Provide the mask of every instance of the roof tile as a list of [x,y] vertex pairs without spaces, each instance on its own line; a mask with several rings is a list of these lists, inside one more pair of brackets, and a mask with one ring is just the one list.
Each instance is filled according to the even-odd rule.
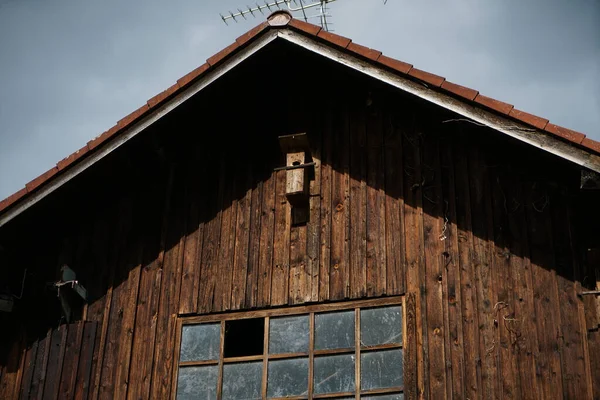
[[351,39],[323,30],[321,30],[318,34],[317,36],[322,39],[327,41],[335,45],[340,47],[345,48],[351,43]]
[[194,80],[211,67],[208,63],[205,63],[200,66],[187,74],[181,78],[177,81],[178,85],[182,88]]
[[148,104],[144,104],[144,105],[140,107],[136,110],[131,113],[117,122],[117,126],[121,128],[124,128],[129,125],[134,121],[136,120],[144,114],[149,110]]
[[579,132],[569,129],[550,123],[549,122],[545,128],[545,130],[548,132],[561,137],[569,141],[579,144],[581,144],[586,135]]
[[302,21],[298,19],[291,19],[288,25],[293,27],[306,33],[317,36],[320,31],[321,31],[321,27]]
[[92,150],[102,143],[107,140],[120,130],[120,127],[117,125],[115,125],[100,135],[95,138],[91,140],[87,143],[89,150]]
[[441,86],[441,88],[446,90],[454,94],[464,98],[473,101],[479,92],[473,89],[456,84],[448,81],[444,81]]
[[76,161],[84,155],[89,151],[89,148],[87,144],[85,146],[70,155],[57,163],[57,167],[59,171],[63,170],[64,169]]
[[53,176],[58,172],[58,168],[57,167],[53,167],[39,176],[33,179],[33,180],[26,184],[26,188],[28,193],[33,191],[43,183],[50,179]]
[[214,66],[217,64],[233,52],[239,47],[239,45],[236,41],[219,52],[207,59],[206,61],[210,66]]
[[582,140],[581,145],[598,153],[600,153],[600,142],[590,139],[586,137]]
[[247,42],[252,39],[256,36],[263,32],[263,30],[264,30],[269,27],[269,24],[265,21],[244,34],[236,38],[236,43],[240,46],[244,45]]
[[363,46],[352,42],[347,47],[347,49],[364,57],[370,59],[377,62],[378,58],[383,54],[380,51]]
[[412,65],[392,58],[381,54],[377,61],[382,64],[392,69],[402,73],[406,74],[412,69]]
[[474,101],[480,104],[499,112],[508,115],[513,108],[513,105],[488,97],[478,94]]
[[152,108],[156,106],[164,100],[171,96],[173,94],[180,88],[178,83],[176,83],[170,87],[162,92],[153,97],[147,101],[148,108]]
[[513,108],[508,115],[522,122],[526,123],[535,127],[542,130],[545,128],[549,121],[548,120],[520,110]]
[[414,68],[412,68],[408,73],[409,75],[426,82],[431,85],[436,87],[440,87],[445,80],[443,77],[424,71]]
[[0,212],[7,208],[28,193],[26,188],[22,188],[22,189],[4,199],[4,200],[0,201]]

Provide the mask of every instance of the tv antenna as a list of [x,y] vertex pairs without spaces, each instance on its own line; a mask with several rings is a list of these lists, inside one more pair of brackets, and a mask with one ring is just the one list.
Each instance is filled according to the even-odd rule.
[[265,11],[270,12],[283,9],[300,16],[307,22],[317,19],[321,28],[327,31],[332,31],[331,14],[328,13],[329,9],[328,4],[337,0],[277,0],[269,2],[265,0],[264,4],[255,3],[254,7],[247,6],[244,10],[238,8],[236,13],[229,11],[227,15],[220,14],[221,18],[226,25],[231,19],[235,22],[242,18],[247,20],[247,16],[253,16],[258,13],[264,14]]

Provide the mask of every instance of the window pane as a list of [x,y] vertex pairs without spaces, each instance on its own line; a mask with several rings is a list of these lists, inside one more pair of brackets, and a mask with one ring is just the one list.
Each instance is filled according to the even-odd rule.
[[214,360],[219,358],[220,344],[220,323],[213,324],[184,325],[182,329],[181,347],[180,354],[180,361],[191,361]]
[[397,394],[379,395],[368,396],[368,397],[361,396],[361,399],[366,400],[404,400],[404,396],[402,392]]
[[349,392],[354,391],[355,385],[355,359],[354,355],[337,355],[333,356],[316,357],[314,360],[314,394],[330,393]]
[[296,396],[308,394],[308,358],[292,359],[270,361],[268,368],[268,398],[277,397]]
[[339,312],[319,314],[315,314],[315,350],[327,349],[354,348],[355,344],[355,315],[354,311]]
[[205,399],[210,400],[216,399],[218,372],[218,365],[212,365],[210,366],[204,366],[182,367],[179,369],[177,390],[177,399],[180,400]]
[[361,353],[361,389],[366,390],[402,386],[403,382],[402,349],[390,350]]
[[222,398],[234,400],[243,399],[261,399],[262,371],[262,361],[256,362],[241,363],[229,364],[225,364],[223,368],[223,383]]
[[394,306],[392,307],[385,307],[361,310],[361,345],[366,346],[391,343],[396,343],[400,344],[402,341],[402,315],[400,306]]
[[262,361],[256,362],[241,363],[229,364],[225,364],[223,368],[223,381],[222,398],[234,400],[241,399],[261,399],[262,371]]
[[307,314],[301,316],[283,317],[270,319],[269,338],[269,353],[274,354],[304,352],[308,352],[309,342],[309,318]]

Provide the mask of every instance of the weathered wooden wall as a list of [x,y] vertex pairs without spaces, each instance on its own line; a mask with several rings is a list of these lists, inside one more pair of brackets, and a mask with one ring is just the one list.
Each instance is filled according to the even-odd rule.
[[[290,96],[287,111],[266,119],[247,109],[242,119],[225,127],[216,123],[173,123],[159,127],[167,136],[184,131],[155,166],[139,165],[132,150],[123,157],[131,172],[113,192],[96,203],[90,218],[72,217],[58,240],[60,246],[46,245],[56,266],[65,262],[81,273],[93,299],[83,314],[93,332],[85,346],[74,346],[80,365],[89,350],[89,392],[86,377],[80,379],[69,351],[64,351],[62,372],[46,368],[54,359],[39,350],[44,340],[55,343],[54,334],[26,346],[17,344],[9,357],[20,373],[0,375],[0,398],[54,397],[57,386],[62,398],[167,398],[171,393],[176,321],[180,314],[205,313],[369,297],[406,294],[408,309],[405,378],[407,397],[470,399],[515,398],[592,398],[599,395],[598,359],[597,316],[576,295],[588,270],[579,245],[575,214],[589,211],[577,209],[577,169],[486,129],[454,120],[455,116],[365,82],[348,89],[341,78],[335,94],[315,107],[301,108],[309,94]],[[283,163],[276,135],[307,131],[317,166],[310,184],[309,223],[292,227],[290,207],[284,195],[285,173],[272,171]],[[81,342],[82,323],[57,330],[67,345]],[[71,383],[63,393],[64,374]],[[215,120],[228,117],[217,110]]]

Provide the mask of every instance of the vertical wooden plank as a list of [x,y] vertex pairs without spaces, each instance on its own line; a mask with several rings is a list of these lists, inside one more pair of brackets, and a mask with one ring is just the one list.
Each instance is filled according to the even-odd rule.
[[234,179],[236,172],[233,166],[229,165],[226,157],[221,158],[221,172],[220,185],[225,186],[222,208],[221,223],[221,229],[217,264],[218,268],[217,273],[214,299],[213,304],[213,311],[224,311],[231,309],[231,299],[233,272],[234,250],[236,234],[237,208],[237,200],[234,195],[237,182]]
[[289,304],[299,304],[310,300],[310,274],[308,266],[306,250],[307,242],[307,224],[296,225],[291,227],[290,238],[290,265],[289,288]]
[[[171,171],[167,178],[166,185],[159,189],[165,193],[163,202],[158,195],[148,216],[148,225],[145,230],[148,233],[144,240],[145,244],[142,263],[141,278],[133,338],[131,362],[129,372],[127,398],[149,398],[156,334],[158,309],[161,290],[162,275],[161,271],[164,264],[164,252],[166,241],[166,235],[168,212],[170,206],[173,176]],[[191,295],[196,303],[197,297],[197,291]]]
[[404,307],[404,317],[405,321],[404,326],[403,361],[404,381],[404,393],[408,400],[415,400],[420,396],[418,384],[417,355],[419,351],[416,324],[417,326],[416,303],[416,297],[414,293],[409,293],[405,296]]
[[467,154],[463,145],[459,142],[453,148],[456,155],[454,160],[455,168],[456,216],[458,243],[458,261],[460,272],[460,287],[462,323],[465,369],[465,398],[482,399],[481,386],[481,355],[479,345],[480,341],[479,334],[478,304],[475,277],[474,265],[472,258],[474,254],[471,215],[469,172],[467,161]]
[[526,222],[524,210],[524,199],[522,193],[522,186],[519,175],[515,172],[506,178],[504,189],[506,197],[506,207],[508,215],[508,227],[507,234],[510,238],[509,246],[510,268],[512,275],[513,301],[513,317],[503,323],[505,329],[511,329],[512,346],[516,351],[516,360],[518,368],[520,387],[520,396],[524,399],[536,399],[540,396],[536,374],[535,358],[538,352],[537,337],[537,329],[535,323],[535,315],[530,261],[529,257]]
[[[307,269],[310,276],[310,302],[317,302],[319,299],[319,285],[320,251],[321,213],[321,166],[322,162],[321,155],[321,130],[319,124],[312,134],[310,141],[312,158],[315,163],[314,170],[314,177],[309,184],[309,220],[307,224]],[[318,120],[320,124],[321,114],[319,114]]]
[[42,399],[47,366],[49,353],[52,337],[52,329],[50,329],[45,337],[39,340],[38,349],[36,356],[35,366],[29,394],[29,399]]
[[462,305],[460,256],[459,255],[459,242],[456,203],[458,198],[455,187],[455,177],[454,156],[450,140],[442,140],[440,150],[441,160],[443,204],[444,209],[442,230],[440,236],[444,250],[442,254],[444,266],[442,270],[445,316],[447,357],[450,361],[447,365],[447,380],[451,387],[452,398],[460,399],[466,397],[465,386],[465,371],[464,346]]
[[23,364],[22,360],[25,356],[24,346],[25,348],[24,332],[19,328],[17,328],[18,333],[12,337],[11,343],[5,343],[10,346],[7,356],[0,365],[0,398],[10,399],[17,398],[20,384],[20,378],[22,375]]
[[559,350],[560,320],[556,278],[553,271],[554,265],[553,257],[549,208],[545,201],[548,194],[546,188],[536,182],[527,182],[525,189],[525,204],[528,228],[529,248],[533,281],[533,291],[538,338],[539,354],[537,362],[537,373],[539,386],[544,398],[551,398],[563,392],[561,363]]
[[470,184],[472,225],[474,248],[473,261],[475,265],[475,280],[477,295],[478,306],[477,306],[480,334],[481,373],[482,381],[482,394],[484,398],[492,398],[498,395],[498,381],[497,358],[499,345],[496,341],[494,301],[495,297],[493,289],[491,271],[491,255],[488,218],[490,218],[490,209],[489,187],[487,183],[487,168],[478,149],[471,144],[468,156],[469,162]]
[[58,399],[58,391],[60,384],[61,375],[63,363],[66,338],[67,325],[62,325],[52,331],[51,341],[48,358],[48,363],[45,382],[44,381],[43,399]]
[[59,388],[59,393],[58,398],[63,399],[73,399],[76,379],[83,332],[84,323],[83,321],[79,321],[76,323],[68,325],[68,328],[66,338],[65,353]]
[[262,210],[263,196],[263,181],[256,182],[256,186],[251,190],[251,194],[249,240],[249,251],[245,295],[245,306],[249,308],[253,308],[257,307],[258,301],[259,285],[260,255]]
[[401,114],[397,117],[403,121],[410,117],[403,142],[403,156],[405,177],[404,182],[404,201],[405,228],[404,233],[406,241],[405,245],[407,293],[415,295],[415,317],[416,353],[416,381],[418,397],[423,399],[429,395],[428,347],[426,338],[423,333],[424,321],[426,314],[424,273],[423,268],[424,263],[423,246],[423,231],[422,184],[420,144],[420,133],[416,131],[414,114],[406,116]]
[[199,177],[207,174],[198,172],[194,162],[187,172],[186,186],[187,200],[186,235],[184,243],[184,247],[180,295],[179,302],[179,314],[195,313],[197,311],[198,295],[201,273],[200,256],[203,245],[203,238],[204,222],[201,215],[202,211],[205,207],[202,201],[203,195],[202,185]]
[[[182,210],[184,206],[184,186],[179,166],[175,165],[172,170],[172,196],[167,209],[165,241],[162,248],[164,260],[161,266],[161,275],[160,294],[156,319],[156,336],[154,344],[154,355],[153,359],[150,398],[168,398],[171,392],[171,379],[175,355],[176,326],[183,255],[184,222],[185,214]],[[199,308],[202,308],[202,303],[199,303]]]
[[19,393],[19,399],[29,399],[30,397],[31,383],[32,385],[34,371],[35,367],[35,363],[37,359],[37,354],[39,346],[39,341],[35,341],[27,350],[25,356],[24,368],[23,377],[21,383],[21,387]]
[[258,279],[257,284],[258,288],[257,299],[257,306],[266,306],[271,304],[271,286],[273,267],[275,222],[276,180],[276,173],[272,171],[270,175],[264,182],[262,187],[263,191],[262,196],[261,212],[260,231],[260,254],[258,270]]
[[349,192],[349,125],[347,108],[334,108],[335,112],[333,139],[336,144],[336,150],[333,157],[332,186],[332,200],[331,239],[331,261],[329,277],[330,289],[330,299],[341,299],[349,297],[349,231],[350,227]]
[[330,278],[331,254],[331,233],[332,211],[332,186],[333,164],[332,165],[333,117],[330,109],[328,106],[325,112],[323,124],[322,149],[320,201],[321,216],[320,237],[320,261],[319,284],[319,301],[325,301],[330,299],[330,292],[329,288]]
[[92,366],[94,354],[95,339],[97,335],[98,326],[98,322],[85,322],[84,325],[78,364],[77,371],[77,376],[75,386],[75,394],[74,398],[78,400],[83,399],[87,399],[90,388],[92,384],[93,375],[92,374]]
[[405,289],[404,252],[405,245],[404,240],[404,206],[403,181],[402,132],[396,125],[395,117],[386,112],[383,130],[384,134],[385,184],[385,204],[386,272],[386,294],[391,295],[403,294]]
[[367,129],[367,186],[366,190],[367,200],[367,221],[366,266],[367,296],[381,296],[385,291],[386,265],[385,259],[386,255],[385,215],[384,166],[384,154],[382,121],[381,112],[372,106],[366,109]]
[[[246,292],[246,284],[248,272],[249,256],[250,231],[251,227],[252,185],[252,170],[251,165],[245,165],[243,169],[246,173],[246,176],[239,170],[237,179],[241,187],[240,192],[244,191],[244,194],[237,203],[237,210],[236,233],[234,246],[233,273],[231,307],[233,309],[239,309],[245,307]],[[246,162],[250,163],[250,159]]]
[[350,298],[363,298],[367,292],[367,206],[367,144],[365,114],[363,109],[356,107],[351,110],[350,118],[350,258],[349,262],[350,274]]
[[497,347],[499,351],[498,367],[499,371],[499,387],[503,395],[507,398],[521,398],[518,368],[516,356],[515,338],[513,323],[515,315],[514,290],[511,277],[515,274],[511,268],[511,262],[508,214],[508,200],[506,196],[509,181],[498,167],[490,170],[489,176],[492,196],[493,210],[492,277],[496,294],[495,305],[495,318],[497,322],[496,337]]
[[423,187],[422,191],[423,201],[423,217],[425,276],[426,306],[427,313],[426,322],[423,329],[428,338],[429,354],[434,356],[429,356],[430,397],[447,398],[446,371],[446,358],[444,322],[442,259],[444,250],[440,237],[444,223],[443,214],[443,200],[441,190],[441,174],[438,138],[431,133],[425,133],[423,137],[423,158],[422,171]]
[[275,221],[274,232],[273,261],[271,295],[271,305],[278,305],[287,304],[288,300],[290,239],[291,215],[291,207],[285,195],[285,189],[286,171],[277,171],[276,178]]

